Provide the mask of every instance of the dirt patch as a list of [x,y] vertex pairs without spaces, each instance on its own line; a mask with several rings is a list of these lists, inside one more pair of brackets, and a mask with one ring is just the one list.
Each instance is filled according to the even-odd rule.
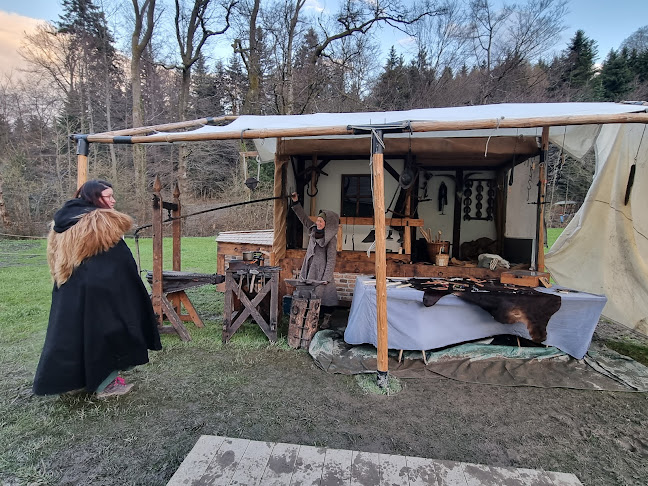
[[[648,394],[555,389],[515,388],[461,383],[442,378],[402,380],[403,389],[393,397],[364,393],[353,377],[328,374],[317,368],[307,353],[269,345],[258,349],[243,349],[235,343],[222,347],[217,342],[218,328],[202,330],[191,329],[195,344],[187,345],[165,336],[165,350],[152,354],[152,363],[125,374],[127,380],[137,384],[134,392],[121,398],[99,402],[87,396],[38,398],[28,395],[35,361],[8,378],[0,392],[8,399],[2,408],[5,428],[0,464],[0,479],[19,484],[143,484],[150,485],[165,484],[201,434],[207,434],[469,462],[498,466],[530,468],[575,473],[587,486],[644,485],[648,472]],[[606,323],[598,330],[596,340],[608,329]]]

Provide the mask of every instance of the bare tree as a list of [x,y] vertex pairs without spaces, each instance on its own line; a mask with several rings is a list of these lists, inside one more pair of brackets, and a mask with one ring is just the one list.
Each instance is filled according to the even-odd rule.
[[239,11],[243,16],[247,12],[248,21],[246,27],[242,30],[247,33],[247,46],[245,46],[242,40],[242,35],[235,39],[232,45],[235,53],[239,54],[248,74],[248,88],[243,107],[243,113],[258,113],[262,71],[261,62],[261,32],[257,25],[260,7],[260,0],[252,0],[252,4],[244,3]]
[[493,57],[500,53],[496,50],[499,46],[496,41],[499,34],[508,18],[512,15],[512,7],[504,5],[500,10],[496,10],[494,4],[491,0],[470,0],[470,35],[473,41],[473,46],[476,64],[480,66],[484,66],[487,72],[492,71],[493,61]]
[[[186,121],[191,82],[191,71],[193,66],[199,59],[204,45],[211,37],[220,35],[226,32],[230,26],[230,15],[237,2],[236,0],[225,0],[229,2],[218,5],[220,12],[216,11],[216,2],[209,0],[194,0],[190,10],[186,9],[181,0],[175,0],[175,28],[181,62],[178,68],[181,72],[181,85],[178,106],[179,119]],[[189,155],[184,144],[180,146],[178,162],[178,182],[182,193],[187,195],[187,159]],[[222,15],[224,25],[216,29],[211,28],[214,17],[221,18],[218,14]]]
[[428,67],[437,73],[448,67],[457,72],[466,61],[466,52],[470,39],[468,35],[469,27],[468,20],[469,16],[467,11],[463,8],[462,4],[451,0],[444,0],[437,15],[425,17],[415,24],[414,29],[419,54],[424,51]]
[[620,49],[626,48],[631,53],[634,49],[638,52],[642,52],[648,50],[648,24],[638,29],[625,39],[621,45]]
[[438,15],[444,11],[426,2],[407,9],[399,0],[376,0],[369,2],[359,2],[352,0],[345,0],[332,25],[328,26],[320,20],[319,25],[322,33],[321,40],[313,52],[311,62],[316,63],[322,57],[329,57],[327,50],[331,44],[344,38],[357,35],[366,35],[375,27],[379,25],[385,25],[412,35],[411,27],[421,20],[429,16]]
[[[525,72],[532,74],[533,70],[523,69],[526,64],[537,59],[557,42],[560,33],[564,28],[563,21],[567,11],[565,0],[528,0],[523,4],[505,6],[496,11],[493,0],[471,0],[470,8],[471,24],[471,37],[473,41],[475,58],[484,78],[480,84],[482,88],[478,103],[496,100],[495,90],[502,88],[501,83],[512,73],[524,77]],[[525,79],[523,84],[528,84],[529,80]]]
[[[135,17],[133,32],[131,36],[131,53],[130,72],[132,96],[132,123],[134,127],[144,126],[142,99],[142,82],[141,78],[142,70],[142,57],[152,37],[155,21],[154,17],[156,0],[144,0],[140,7],[139,0],[131,0]],[[135,173],[135,186],[138,200],[143,201],[146,188],[146,152],[143,144],[133,146],[133,162]]]
[[293,77],[294,71],[294,53],[297,36],[301,33],[297,30],[300,19],[300,13],[307,0],[284,0],[270,8],[264,18],[264,25],[271,27],[267,30],[273,38],[273,45],[271,51],[275,53],[274,84],[273,89],[276,109],[279,114],[295,114],[294,83]]

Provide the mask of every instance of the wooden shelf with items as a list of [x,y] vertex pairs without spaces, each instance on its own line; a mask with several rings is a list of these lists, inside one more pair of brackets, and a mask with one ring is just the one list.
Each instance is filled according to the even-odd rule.
[[[343,232],[343,225],[369,226],[375,226],[374,218],[370,217],[340,217],[337,238],[337,250],[342,252]],[[403,218],[385,218],[385,226],[398,227],[422,227],[424,223],[423,219]],[[411,255],[411,239],[405,231],[405,236],[403,240],[403,250],[405,255]],[[310,218],[315,221],[317,217],[312,215]]]

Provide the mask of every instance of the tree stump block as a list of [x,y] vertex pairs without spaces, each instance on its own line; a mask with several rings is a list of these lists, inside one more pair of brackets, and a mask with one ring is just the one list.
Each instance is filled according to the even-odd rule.
[[288,333],[288,342],[289,346],[295,349],[303,348],[308,350],[311,340],[318,329],[321,298],[306,298],[293,294]]

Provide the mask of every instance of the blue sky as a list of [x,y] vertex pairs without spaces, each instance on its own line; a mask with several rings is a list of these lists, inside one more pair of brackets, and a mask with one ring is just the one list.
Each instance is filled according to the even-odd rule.
[[[588,37],[598,42],[599,60],[603,60],[611,49],[617,49],[623,40],[639,28],[648,25],[648,0],[569,0],[569,7],[570,13],[566,19],[567,28],[562,39],[556,46],[556,50],[562,50],[577,29],[583,29]],[[60,6],[58,0],[0,0],[0,11],[15,13],[28,17],[50,21],[57,20],[60,12]],[[336,0],[310,0],[309,5],[319,4],[324,7],[333,8]]]

